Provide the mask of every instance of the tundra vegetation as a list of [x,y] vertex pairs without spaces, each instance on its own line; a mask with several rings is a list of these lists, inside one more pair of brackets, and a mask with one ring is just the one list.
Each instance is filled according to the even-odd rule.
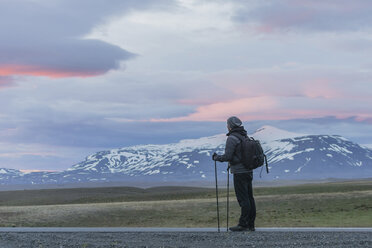
[[[89,188],[55,189],[6,191],[0,192],[0,226],[7,227],[132,227],[215,227],[217,222],[215,188],[173,187],[160,187],[145,189],[129,187],[108,187],[106,188]],[[256,187],[254,191],[257,208],[257,227],[372,227],[372,180],[310,184],[292,186],[270,187]],[[230,216],[229,223],[236,224],[240,211],[232,189],[230,193]],[[220,214],[223,227],[226,219],[226,197],[227,191],[220,189]]]

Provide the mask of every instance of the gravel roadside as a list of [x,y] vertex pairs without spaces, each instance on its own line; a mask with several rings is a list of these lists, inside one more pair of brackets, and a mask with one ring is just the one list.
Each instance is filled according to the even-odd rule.
[[14,248],[18,247],[27,248],[42,248],[46,247],[69,248],[124,247],[277,247],[281,248],[302,247],[350,247],[354,248],[363,247],[372,247],[372,232],[259,232],[253,232],[233,233],[189,232],[165,232],[161,233],[157,232],[101,233],[86,232],[82,233],[0,233],[0,248]]

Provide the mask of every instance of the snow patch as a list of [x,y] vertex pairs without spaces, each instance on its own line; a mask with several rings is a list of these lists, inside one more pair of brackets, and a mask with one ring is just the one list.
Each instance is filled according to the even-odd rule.
[[256,139],[267,142],[268,141],[278,140],[282,139],[286,139],[304,136],[307,136],[307,134],[296,133],[276,128],[276,127],[266,125],[256,130],[251,136],[252,136]]
[[148,175],[159,174],[160,172],[160,170],[156,169],[158,170],[156,170],[149,171],[143,174]]
[[191,168],[192,167],[196,167],[192,164],[188,164],[186,168],[187,169]]
[[297,173],[301,172],[301,169],[308,165],[308,164],[311,160],[311,158],[306,157],[306,161],[303,166],[298,167],[298,169],[294,172]]
[[368,149],[372,150],[372,144],[362,144],[361,146]]
[[327,149],[330,150],[341,153],[346,153],[351,154],[354,153],[350,151],[344,147],[340,147],[339,145],[335,144],[330,144],[330,148]]

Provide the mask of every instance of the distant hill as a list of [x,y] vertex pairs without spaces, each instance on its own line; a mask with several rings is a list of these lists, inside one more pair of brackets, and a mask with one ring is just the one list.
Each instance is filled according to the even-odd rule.
[[[223,154],[226,138],[224,134],[196,139],[182,140],[177,143],[162,145],[139,145],[98,152],[89,156],[83,161],[62,172],[41,172],[23,173],[17,170],[7,169],[0,169],[0,184],[4,185],[17,184],[54,184],[88,182],[145,181],[161,182],[190,181],[214,181],[214,163],[211,159],[211,155],[215,152]],[[250,136],[260,140],[268,157],[270,169],[270,173],[262,172],[262,180],[319,180],[329,178],[340,178],[351,179],[372,177],[372,150],[361,146],[338,135],[310,135],[293,133],[270,126],[264,126]],[[226,175],[226,163],[218,163],[218,171]],[[256,170],[256,179],[260,179],[257,175],[260,170]]]

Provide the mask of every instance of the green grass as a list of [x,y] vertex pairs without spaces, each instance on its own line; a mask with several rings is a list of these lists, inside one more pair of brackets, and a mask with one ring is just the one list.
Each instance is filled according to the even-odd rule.
[[344,226],[365,227],[372,227],[372,196],[371,192],[365,194],[355,195],[351,192],[347,193],[334,195],[330,194],[318,195],[312,195],[309,197],[300,196],[286,197],[282,199],[278,198],[272,198],[267,200],[258,201],[258,224],[262,226],[309,226],[313,227],[318,226],[329,226],[340,227]]
[[299,194],[303,194],[326,193],[348,192],[357,191],[365,191],[372,190],[372,181],[348,181],[350,182],[334,183],[326,183],[312,184],[308,184],[293,186],[269,187],[263,187],[255,189],[255,195],[278,195]]
[[[217,222],[216,209],[215,189],[180,187],[161,187],[149,189],[143,189],[123,187],[114,188],[78,189],[39,190],[27,191],[0,192],[0,226],[84,226],[89,227],[98,226],[157,227],[215,227]],[[257,218],[256,223],[258,227],[280,226],[293,227],[305,226],[320,227],[330,226],[337,227],[372,227],[372,181],[360,181],[358,182],[330,183],[280,187],[258,188],[254,190],[257,208]],[[230,191],[230,224],[236,224],[240,213],[240,209],[236,201],[233,191]],[[224,226],[226,219],[226,191],[220,190],[220,205],[221,221]]]

